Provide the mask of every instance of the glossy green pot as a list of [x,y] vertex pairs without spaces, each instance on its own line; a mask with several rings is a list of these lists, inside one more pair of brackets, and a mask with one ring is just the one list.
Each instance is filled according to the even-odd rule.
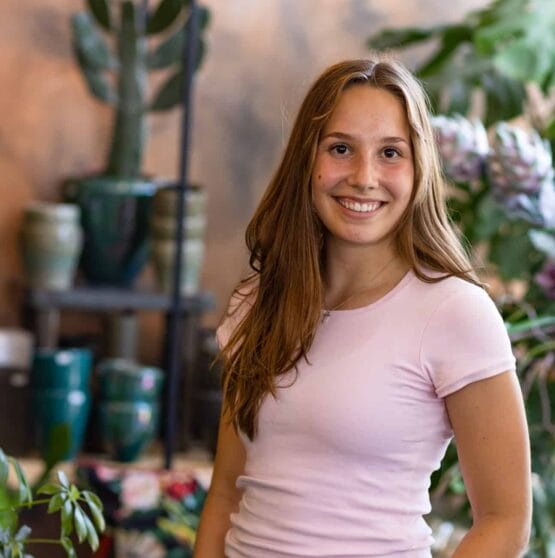
[[149,366],[145,366],[125,359],[107,359],[100,362],[97,368],[100,398],[104,401],[149,402],[159,402],[164,375],[161,369]]
[[98,405],[98,418],[97,425],[104,449],[116,460],[124,462],[135,461],[156,436],[159,424],[159,407],[156,403],[137,402],[101,401]]
[[79,390],[88,393],[90,384],[92,361],[92,354],[90,350],[82,348],[60,349],[53,349],[39,348],[34,352],[31,373],[31,385],[33,390],[50,390],[54,389],[69,390]]
[[81,221],[84,232],[84,242],[81,266],[87,280],[94,284],[106,284],[127,287],[131,285],[146,263],[148,255],[147,243],[149,231],[149,221],[153,197],[158,187],[156,182],[147,178],[125,179],[114,177],[98,176],[85,178],[67,180],[64,185],[64,194],[67,199],[77,204],[81,209]]
[[42,457],[48,461],[54,453],[58,454],[58,458],[64,460],[73,459],[81,449],[84,439],[85,432],[90,410],[90,397],[86,392],[79,390],[72,390],[57,389],[53,390],[35,390],[32,394],[32,416],[37,447]]

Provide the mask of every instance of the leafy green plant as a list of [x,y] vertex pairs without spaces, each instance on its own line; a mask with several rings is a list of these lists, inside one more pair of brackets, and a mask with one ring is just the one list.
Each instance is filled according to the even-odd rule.
[[[114,2],[107,0],[87,0],[88,10],[75,14],[72,19],[73,44],[76,57],[89,90],[97,99],[114,107],[115,115],[111,147],[104,175],[131,178],[140,176],[146,133],[146,116],[148,112],[168,110],[179,104],[184,76],[183,54],[185,38],[190,20],[189,0],[159,0],[155,8],[148,11],[148,1],[126,0]],[[148,99],[148,73],[167,69],[169,74],[152,97]],[[199,7],[200,32],[206,28],[210,15],[205,7]],[[202,32],[197,47],[196,69],[201,63],[205,49]]]
[[523,113],[523,103],[526,97],[525,86],[526,82],[535,82],[545,93],[555,86],[555,4],[550,0],[495,0],[483,9],[470,12],[462,21],[447,25],[419,28],[386,29],[368,38],[368,47],[376,49],[403,48],[432,41],[437,43],[431,54],[416,70],[417,75],[424,81],[433,101],[435,110],[447,113],[456,112],[466,114],[470,106],[473,91],[477,88],[484,92],[486,109],[485,121],[487,125],[500,120],[506,120]]
[[[58,482],[48,482],[40,486],[34,496],[19,461],[7,455],[0,448],[0,558],[33,558],[25,551],[28,544],[59,545],[64,549],[69,558],[77,557],[71,535],[75,532],[80,543],[87,541],[92,549],[96,550],[99,544],[98,533],[105,529],[105,521],[103,515],[103,506],[99,498],[92,492],[86,490],[80,491],[75,485],[70,483],[66,475],[60,470],[57,474]],[[32,529],[27,525],[19,526],[19,515],[22,510],[33,508],[37,506],[47,506],[46,513],[51,514],[56,513],[60,515],[61,530],[58,539],[31,538]],[[17,484],[16,490],[11,492],[8,488],[9,467],[13,468]]]

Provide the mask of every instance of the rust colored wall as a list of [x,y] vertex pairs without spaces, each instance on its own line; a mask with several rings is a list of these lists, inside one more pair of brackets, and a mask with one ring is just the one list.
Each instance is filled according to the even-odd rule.
[[[369,0],[203,0],[212,13],[208,55],[197,79],[191,179],[207,188],[209,199],[207,256],[203,279],[204,287],[215,292],[219,308],[205,320],[214,325],[233,286],[245,268],[246,257],[242,240],[244,228],[279,158],[297,106],[312,79],[324,67],[343,58],[366,56],[365,37],[383,26],[424,25],[455,19],[470,9],[485,5],[485,0],[466,0],[455,5],[439,0],[393,0],[387,3]],[[16,296],[22,277],[17,248],[17,232],[23,206],[31,199],[58,200],[61,180],[68,175],[79,175],[102,168],[110,127],[110,110],[90,98],[71,57],[68,18],[82,3],[74,0],[2,0],[0,10],[0,327],[19,324],[19,300]],[[146,172],[172,177],[177,173],[179,134],[179,114],[178,110],[150,119],[151,133],[145,165]],[[154,359],[159,347],[160,317],[151,315],[142,318],[143,354],[148,361]],[[414,51],[404,59],[410,65],[421,53]],[[77,328],[78,320],[72,319],[64,327]],[[150,283],[148,270],[141,282]]]

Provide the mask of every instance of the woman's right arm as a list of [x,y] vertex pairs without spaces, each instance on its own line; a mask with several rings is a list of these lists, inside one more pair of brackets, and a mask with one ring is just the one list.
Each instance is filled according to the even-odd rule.
[[237,511],[242,492],[236,488],[236,478],[243,473],[245,462],[245,452],[244,447],[228,417],[224,415],[221,418],[213,474],[211,484],[201,517],[194,550],[193,558],[224,558],[224,538],[230,526],[230,514]]

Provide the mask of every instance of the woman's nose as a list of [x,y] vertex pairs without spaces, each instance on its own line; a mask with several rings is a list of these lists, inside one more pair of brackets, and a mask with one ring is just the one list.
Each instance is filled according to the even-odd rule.
[[379,180],[378,179],[377,169],[369,157],[363,156],[358,156],[353,162],[353,166],[351,170],[349,183],[350,185],[360,189],[370,189],[377,188]]

